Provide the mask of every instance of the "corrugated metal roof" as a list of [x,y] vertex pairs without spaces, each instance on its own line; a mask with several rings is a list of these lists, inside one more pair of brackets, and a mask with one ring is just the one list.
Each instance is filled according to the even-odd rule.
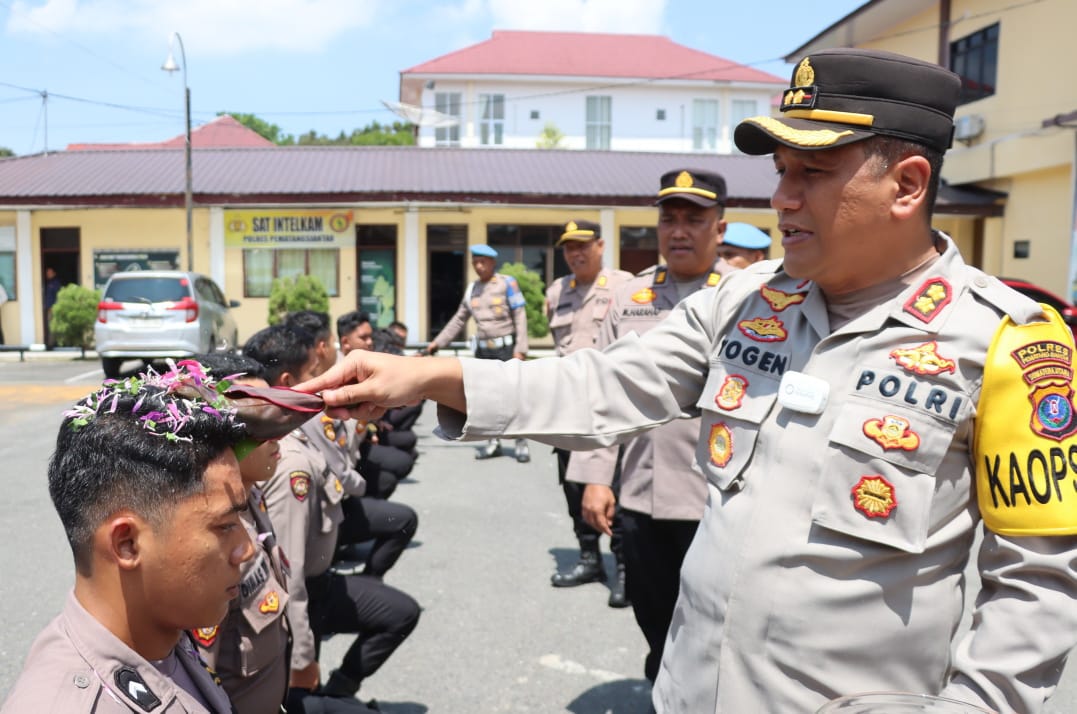
[[[236,203],[248,196],[346,196],[351,200],[466,200],[504,202],[548,196],[642,204],[653,200],[660,174],[683,167],[717,171],[727,177],[731,200],[767,202],[774,184],[773,164],[768,157],[630,152],[392,147],[276,147],[263,149],[196,149],[192,151],[193,192],[197,198],[230,197]],[[134,149],[122,150],[62,152],[0,159],[0,204],[31,203],[37,201],[74,202],[80,199],[131,198],[145,197],[151,203],[163,195],[183,196],[185,176],[184,151],[176,149]]]
[[402,74],[462,74],[570,76],[651,79],[682,79],[785,84],[786,80],[766,72],[678,44],[664,36],[559,32],[495,31],[490,39],[433,59],[406,70]]

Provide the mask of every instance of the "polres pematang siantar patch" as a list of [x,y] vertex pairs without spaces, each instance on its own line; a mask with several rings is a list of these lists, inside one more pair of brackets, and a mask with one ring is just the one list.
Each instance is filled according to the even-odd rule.
[[311,477],[308,473],[301,471],[292,471],[289,475],[290,488],[295,498],[300,501],[305,501],[309,493]]
[[892,484],[880,475],[864,475],[851,490],[854,508],[870,518],[887,518],[898,505],[895,489]]

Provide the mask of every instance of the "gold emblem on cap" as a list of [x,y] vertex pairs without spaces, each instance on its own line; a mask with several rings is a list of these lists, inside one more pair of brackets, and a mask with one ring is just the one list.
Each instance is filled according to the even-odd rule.
[[565,232],[567,233],[575,231],[579,228],[574,221],[570,221],[565,228]]
[[814,69],[811,65],[808,57],[805,57],[798,66],[794,76],[794,86],[800,86],[800,87],[813,85],[815,81]]
[[691,188],[694,184],[693,176],[687,171],[683,171],[676,177],[675,186],[679,188]]

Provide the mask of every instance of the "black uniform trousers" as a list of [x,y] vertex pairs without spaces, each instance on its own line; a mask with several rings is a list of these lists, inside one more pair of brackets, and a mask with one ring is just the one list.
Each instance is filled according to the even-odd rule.
[[364,574],[380,578],[393,566],[412,539],[417,529],[418,519],[417,513],[407,505],[374,498],[352,496],[341,502],[345,517],[339,527],[337,546],[357,544],[373,540],[373,545],[365,562]]
[[359,446],[359,460],[356,465],[359,472],[367,482],[367,496],[384,500],[391,496],[400,481],[408,476],[414,467],[415,456],[401,449],[386,444],[374,443],[369,439],[365,439]]
[[648,643],[650,650],[645,659],[645,676],[653,683],[657,675],[667,633],[669,629],[679,591],[681,565],[697,529],[698,521],[684,520],[653,519],[651,515],[623,508],[622,519],[626,573],[626,592],[631,603],[635,618]]
[[[565,497],[568,513],[573,523],[573,528],[581,550],[597,550],[599,539],[601,534],[584,519],[582,513],[582,496],[587,485],[566,480],[566,475],[571,451],[555,447],[553,452],[557,455],[559,481]],[[623,533],[621,509],[619,503],[615,508],[614,516],[611,525],[610,553],[613,553],[618,564],[623,563]],[[614,478],[613,489],[615,494],[619,491],[621,461],[619,452]]]
[[311,627],[319,646],[325,635],[357,633],[356,638],[345,654],[339,668],[341,673],[359,684],[378,669],[414,629],[419,619],[420,609],[415,600],[405,593],[381,582],[380,578],[367,575],[343,575],[327,571],[321,575],[306,580],[309,599],[308,609]]

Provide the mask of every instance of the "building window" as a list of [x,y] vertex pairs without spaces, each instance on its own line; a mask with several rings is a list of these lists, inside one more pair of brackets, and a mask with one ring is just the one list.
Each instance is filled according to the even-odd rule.
[[540,118],[540,114],[539,110],[531,110],[530,113],[530,119],[534,120],[538,120]]
[[269,297],[273,281],[277,278],[295,278],[301,275],[311,275],[319,279],[330,297],[339,296],[339,250],[335,248],[303,249],[284,249],[256,248],[243,250],[244,280],[244,296],[249,297]]
[[959,103],[968,103],[994,94],[996,89],[998,58],[999,24],[997,23],[951,43],[950,50],[950,69],[961,77],[962,85]]
[[554,247],[563,232],[563,225],[537,225],[491,224],[487,226],[487,243],[498,252],[497,264],[521,262],[529,269],[537,273],[547,286],[555,279],[568,273],[569,269],[563,259],[563,251]]
[[481,108],[480,131],[480,144],[485,145],[501,145],[503,141],[504,111],[504,94],[479,94],[479,103]]
[[376,328],[386,327],[396,319],[397,286],[396,271],[397,247],[397,224],[379,225],[356,225],[358,270],[359,280],[357,301],[359,310],[369,313],[373,324]]
[[661,121],[666,121],[666,109],[656,109],[656,120]]
[[658,250],[657,229],[653,226],[640,227],[622,226],[620,230],[620,250],[619,269],[633,273],[637,273],[658,263],[659,254]]
[[15,301],[16,297],[15,244],[15,227],[0,227],[0,285],[3,285],[9,300]]
[[[459,119],[461,118],[461,92],[435,92],[435,111]],[[441,127],[435,128],[435,141],[437,146],[460,146],[460,133],[459,124],[449,127]]]
[[611,134],[611,110],[612,98],[608,96],[587,96],[586,101],[586,149],[610,150]]
[[718,135],[718,114],[719,104],[717,100],[694,99],[692,104],[693,120],[693,151],[716,151]]
[[745,119],[759,115],[758,104],[757,100],[733,100],[731,103],[731,112],[730,121],[732,126],[735,126]]

